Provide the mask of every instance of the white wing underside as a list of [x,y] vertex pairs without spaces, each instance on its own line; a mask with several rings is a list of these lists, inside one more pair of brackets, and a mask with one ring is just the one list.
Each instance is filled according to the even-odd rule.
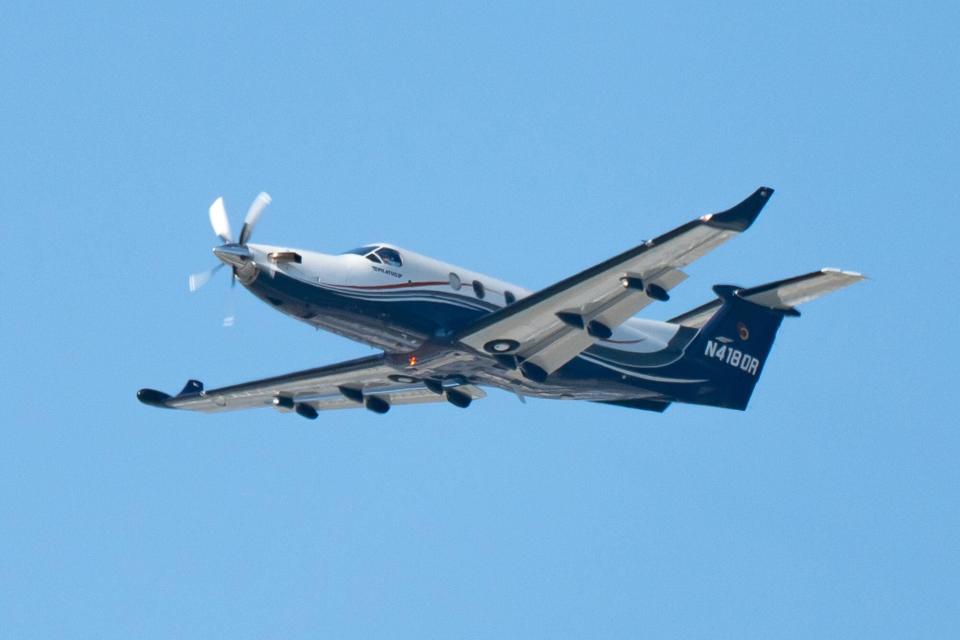
[[[558,283],[482,319],[459,335],[460,341],[478,351],[490,354],[507,353],[507,348],[495,349],[494,343],[517,345],[508,353],[535,365],[547,373],[552,373],[603,337],[603,333],[615,328],[650,304],[654,298],[681,283],[687,276],[681,269],[747,228],[773,191],[762,187],[741,204],[728,211],[702,217]],[[600,323],[599,331],[588,331],[591,322]],[[563,321],[562,317],[583,320],[575,323]],[[629,281],[641,286],[627,286]]]
[[[399,382],[389,376],[397,377],[398,369],[386,363],[385,356],[373,356],[324,367],[207,391],[171,397],[163,405],[168,407],[206,412],[215,412],[240,409],[275,406],[274,399],[279,397],[288,398],[294,403],[305,403],[318,410],[362,408],[364,403],[348,398],[339,387],[360,390],[365,397],[376,396],[392,405],[418,404],[444,402],[444,396],[433,392],[416,382]],[[458,385],[455,390],[467,394],[473,400],[485,397],[485,392],[474,385]]]

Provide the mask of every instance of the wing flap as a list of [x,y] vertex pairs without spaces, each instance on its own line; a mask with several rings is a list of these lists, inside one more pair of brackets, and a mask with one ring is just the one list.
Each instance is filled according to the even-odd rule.
[[[557,370],[573,357],[585,350],[601,339],[585,330],[561,322],[555,324],[555,330],[547,334],[546,338],[521,350],[519,355],[549,373]],[[612,329],[620,325],[650,303],[651,299],[644,293],[621,287],[620,290],[603,302],[577,310],[583,318],[591,319],[605,327]],[[688,277],[683,271],[671,269],[654,279],[653,283],[668,291]]]
[[[446,401],[445,396],[437,394],[422,386],[395,390],[365,390],[365,395],[374,395],[388,401],[391,406],[441,403]],[[348,399],[341,394],[313,400],[303,400],[320,411],[345,409],[362,408],[362,404]],[[456,389],[469,395],[472,401],[486,397],[486,393],[481,389],[473,385],[458,385]]]

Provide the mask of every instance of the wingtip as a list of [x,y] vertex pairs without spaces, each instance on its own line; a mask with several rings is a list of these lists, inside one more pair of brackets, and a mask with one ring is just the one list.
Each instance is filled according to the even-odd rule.
[[169,394],[156,390],[148,388],[142,388],[137,393],[137,399],[141,402],[147,405],[156,407],[167,408],[168,406],[166,403],[170,398]]
[[862,273],[830,267],[824,267],[820,271],[825,274],[836,274],[852,281],[870,280],[871,278]]
[[704,221],[711,226],[734,231],[741,232],[749,228],[756,219],[774,192],[773,188],[761,186],[752,194],[735,206],[725,211],[704,216]]

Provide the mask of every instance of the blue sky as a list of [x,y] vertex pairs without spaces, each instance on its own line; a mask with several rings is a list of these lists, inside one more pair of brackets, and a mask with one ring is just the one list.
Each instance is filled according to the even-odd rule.
[[[0,30],[0,174],[6,273],[0,327],[4,405],[0,451],[0,638],[335,637],[950,637],[960,632],[956,595],[960,589],[958,433],[951,409],[958,323],[955,237],[960,61],[957,4],[860,3],[595,5],[540,4],[254,4],[12,5]],[[537,289],[692,218],[734,204],[762,183],[778,191],[753,229],[690,268],[691,277],[653,317],[666,318],[710,299],[713,283],[755,284],[829,265],[863,271],[872,280],[804,307],[804,318],[787,321],[746,413],[675,405],[662,415],[584,404],[530,401],[495,392],[466,411],[444,406],[326,414],[314,422],[266,411],[206,416],[153,410],[135,402],[137,387],[177,390],[189,376],[215,386],[364,355],[371,350],[280,316],[220,277],[196,295],[187,293],[186,275],[214,264],[206,208],[223,194],[235,225],[258,190],[274,195],[255,239],[333,252],[380,239]],[[239,319],[232,329],[219,324],[231,303]]]

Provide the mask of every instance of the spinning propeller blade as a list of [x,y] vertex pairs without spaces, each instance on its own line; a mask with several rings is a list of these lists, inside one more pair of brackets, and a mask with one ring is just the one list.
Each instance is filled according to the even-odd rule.
[[251,204],[244,221],[239,238],[238,243],[244,246],[249,239],[256,223],[266,206],[270,204],[272,200],[270,196],[265,192],[259,193]]
[[233,243],[232,235],[228,218],[225,209],[222,197],[218,197],[212,204],[209,209],[209,216],[211,225],[216,235],[226,243]]
[[213,276],[220,269],[225,265],[222,262],[209,270],[189,275],[189,288],[190,292],[195,292],[205,285]]

